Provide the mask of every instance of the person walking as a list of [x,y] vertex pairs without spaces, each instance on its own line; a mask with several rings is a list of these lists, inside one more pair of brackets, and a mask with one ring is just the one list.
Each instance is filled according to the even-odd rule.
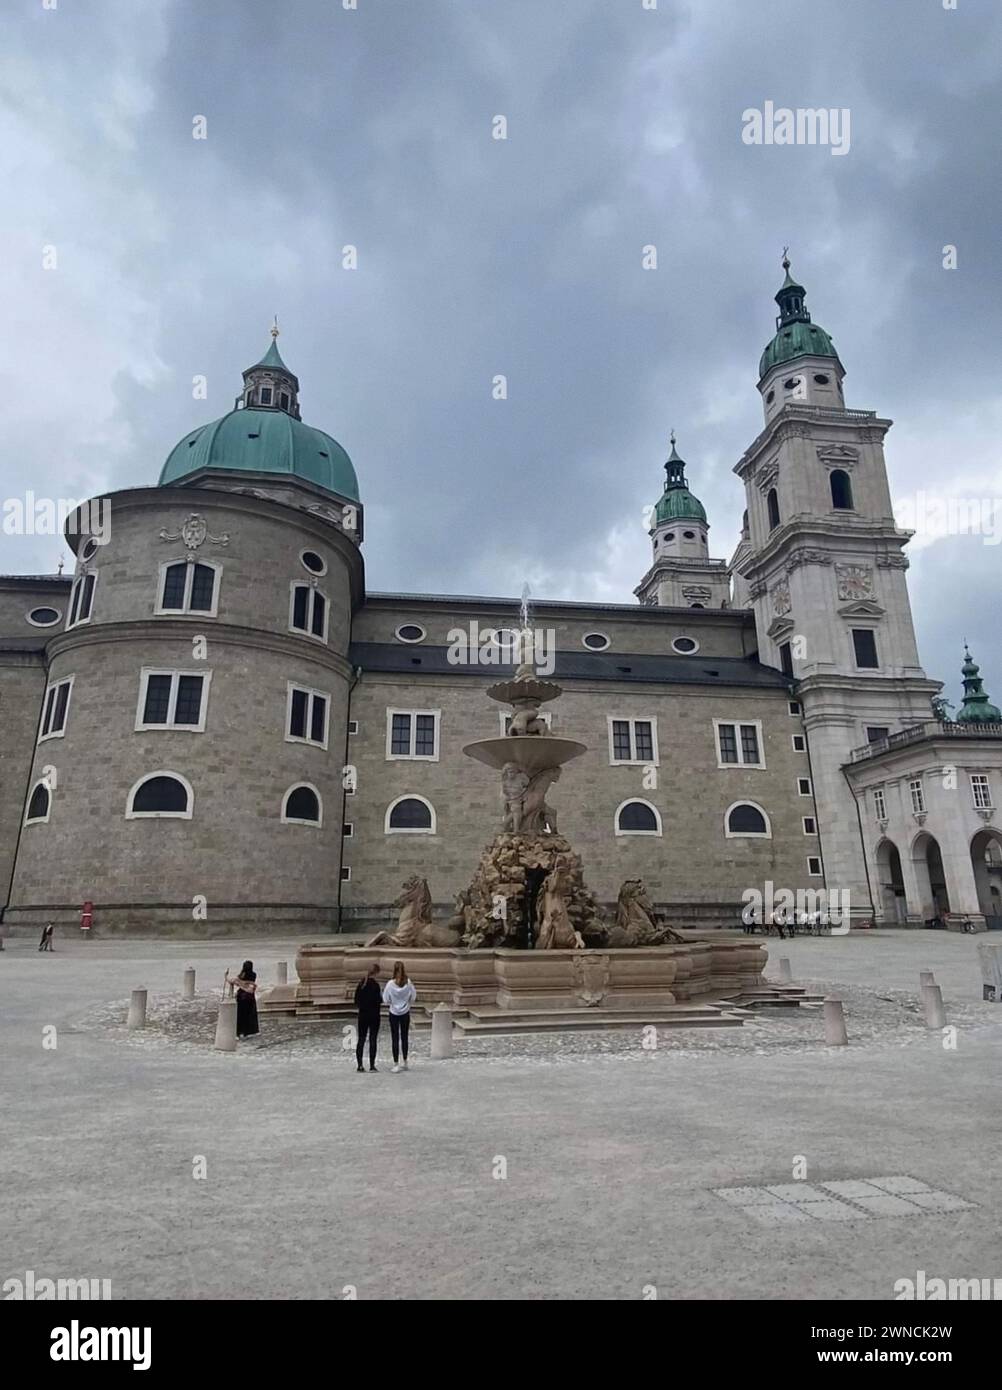
[[245,960],[239,974],[234,979],[226,974],[226,982],[236,987],[237,1016],[236,1034],[239,1039],[257,1035],[259,1030],[256,1002],[256,973],[253,969],[253,961]]
[[[388,1005],[393,1063],[392,1072],[408,1071],[408,1050],[410,1009],[416,997],[416,990],[407,975],[404,963],[398,960],[394,965],[392,981],[388,982],[383,992],[383,1002]],[[402,1069],[399,1063],[402,1054]]]
[[38,949],[40,952],[53,951],[52,943],[54,931],[53,923],[49,922],[44,928],[41,937]]
[[366,1037],[369,1044],[369,1072],[376,1072],[377,1041],[380,1024],[380,1011],[382,1000],[382,993],[378,979],[380,968],[378,963],[373,963],[366,974],[356,987],[353,1000],[358,1010],[356,1058],[358,1072],[364,1072],[363,1057]]

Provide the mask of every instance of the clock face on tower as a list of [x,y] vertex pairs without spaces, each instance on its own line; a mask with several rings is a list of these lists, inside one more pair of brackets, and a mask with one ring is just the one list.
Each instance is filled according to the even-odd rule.
[[869,567],[857,565],[835,565],[839,600],[861,600],[873,598],[873,572]]

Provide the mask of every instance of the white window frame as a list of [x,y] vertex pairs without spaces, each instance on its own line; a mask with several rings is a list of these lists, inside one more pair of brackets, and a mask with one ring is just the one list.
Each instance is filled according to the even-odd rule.
[[[718,769],[744,768],[749,769],[766,768],[761,720],[755,720],[731,718],[719,719],[713,719],[714,738]],[[735,730],[738,759],[736,762],[725,762],[722,758],[719,730],[722,725],[732,726]],[[757,743],[760,761],[755,763],[745,761],[740,731],[743,726],[755,726]]]
[[[209,669],[197,670],[143,667],[140,672],[139,693],[134,732],[159,732],[169,730],[175,732],[202,733],[205,729],[212,673]],[[196,677],[202,680],[202,694],[199,723],[194,725],[173,723],[181,677]],[[143,723],[148,683],[150,676],[171,676],[171,685],[168,709],[168,720],[164,723]]]
[[[46,777],[41,777],[32,784],[25,806],[23,825],[26,826],[49,823],[53,799],[53,790]],[[43,786],[47,794],[46,812],[44,816],[29,817],[29,810],[31,802],[39,786]]]
[[[145,773],[133,784],[127,796],[125,819],[145,819],[166,818],[191,820],[193,816],[194,800],[193,788],[187,778],[174,770],[162,769]],[[187,795],[187,809],[183,811],[134,811],[133,806],[134,798],[139,788],[148,781],[157,777],[166,777],[178,782],[185,788]]]
[[[163,561],[159,566],[154,616],[174,617],[217,618],[223,566],[219,563],[205,559],[189,557]],[[209,568],[214,572],[211,606],[208,610],[190,610],[190,604],[196,564]],[[186,571],[182,607],[170,609],[163,608],[163,601],[167,570],[178,564],[186,564]]]
[[356,736],[359,732],[359,722],[356,718],[347,722],[347,736]]
[[[319,578],[325,576],[328,572],[329,565],[327,560],[316,550],[306,546],[300,553],[299,558],[304,570],[312,577]],[[318,570],[311,569],[306,563],[304,557],[308,554],[316,555],[321,562],[322,568]]]
[[[329,691],[308,687],[295,681],[287,681],[287,699],[285,719],[285,741],[292,743],[303,744],[327,750],[328,746],[331,712],[331,695]],[[296,690],[307,696],[306,728],[312,728],[313,699],[321,698],[326,701],[324,722],[323,741],[319,742],[309,736],[295,736],[290,731],[293,694]]]
[[[813,797],[813,786],[811,777],[800,777],[797,779],[798,789],[798,795],[802,797]],[[807,784],[807,790],[802,790],[801,786],[802,782]]]
[[[590,630],[586,633],[582,634],[581,639],[582,646],[585,650],[596,654],[608,650],[611,646],[611,639],[607,633],[597,630]],[[590,645],[586,640],[587,637],[599,637],[603,639],[603,646],[598,646]]]
[[[409,792],[396,797],[387,807],[384,817],[384,834],[437,835],[437,815],[434,805],[425,797],[413,792]],[[390,823],[392,812],[397,805],[406,800],[415,800],[421,802],[428,808],[431,818],[431,827],[416,828],[412,827],[393,827]]]
[[[748,797],[741,797],[731,804],[725,811],[723,821],[725,838],[756,839],[772,839],[771,819],[763,806]],[[766,827],[765,832],[735,832],[730,830],[729,823],[731,812],[738,807],[746,805],[751,806],[759,812],[764,819]]]
[[[88,623],[92,620],[98,577],[98,571],[81,570],[72,583],[67,609],[66,630],[71,630]],[[92,587],[90,608],[87,617],[83,618],[78,617],[71,621],[77,594],[82,588],[87,578],[92,578],[94,582]]]
[[807,753],[806,740],[805,734],[796,734],[791,736],[792,747],[794,752],[799,753]]
[[[994,810],[991,784],[987,773],[969,773],[974,808],[978,810]],[[983,795],[983,799],[979,799],[979,792]]]
[[919,778],[909,779],[908,783],[911,811],[913,815],[926,814],[927,810],[923,779]]
[[[407,761],[438,762],[440,757],[440,741],[441,709],[423,709],[387,707],[386,714],[385,760],[390,761]],[[434,754],[417,754],[412,751],[405,754],[392,752],[392,731],[394,715],[408,715],[411,719],[409,746],[413,751],[416,740],[416,715],[434,717]]]
[[344,838],[354,838],[354,828],[352,822],[343,822],[342,827],[342,833]]
[[[507,736],[508,730],[508,725],[513,717],[513,713],[500,710],[498,712],[500,733],[502,737]],[[536,716],[544,721],[548,729],[552,730],[552,713],[549,711],[539,711]]]
[[[610,766],[660,766],[657,717],[645,714],[628,716],[624,714],[607,714],[608,751]],[[628,722],[631,753],[635,753],[636,747],[635,725],[641,721],[651,725],[652,757],[648,759],[632,756],[628,759],[616,758],[614,754],[614,743],[613,726],[615,722]]]
[[[395,639],[405,644],[410,645],[420,644],[426,640],[427,636],[427,630],[423,625],[413,622],[408,622],[400,624],[396,629],[394,633]],[[404,637],[402,634],[403,629],[411,627],[416,628],[420,635],[417,637]]]
[[[51,739],[64,737],[69,720],[75,674],[66,677],[62,677],[48,684],[43,697],[41,721],[39,727],[38,743]],[[56,731],[44,732],[44,721],[49,698],[51,692],[57,692],[63,684],[69,687],[62,729]],[[53,698],[53,712],[58,698],[58,693]]]
[[[823,865],[821,856],[808,856],[807,861],[807,872],[809,877],[823,877]],[[817,869],[812,868],[813,863],[817,863]]]
[[801,703],[797,701],[788,701],[788,717],[803,718],[803,711]]
[[[877,628],[873,626],[853,626],[848,629],[849,633],[850,653],[852,657],[853,669],[857,671],[866,672],[878,671],[882,669],[881,654],[877,639]],[[872,633],[876,661],[874,665],[862,666],[858,664],[854,635],[856,631]]]
[[[803,834],[806,836],[816,837],[818,835],[816,818],[812,816],[803,816],[802,823]],[[812,828],[808,830],[808,822]]]
[[[633,796],[625,799],[616,809],[614,816],[614,830],[616,836],[645,837],[663,837],[662,820],[659,810],[654,804],[643,798]],[[619,823],[620,814],[626,806],[636,803],[640,803],[651,810],[655,818],[656,826],[655,830],[644,830],[622,829]]]
[[[283,796],[281,806],[281,823],[302,826],[313,829],[322,829],[324,817],[324,808],[322,795],[315,785],[307,781],[298,781],[288,787]],[[287,804],[292,793],[304,787],[313,792],[317,799],[319,816],[316,821],[287,816]]]
[[341,882],[351,882],[352,871],[351,866],[341,865],[340,878]]
[[[57,626],[63,619],[63,611],[52,603],[41,603],[36,605],[25,614],[26,621],[32,626],[41,630],[45,630]],[[56,613],[56,617],[53,621],[42,623],[34,619],[32,614],[45,608]]]
[[[695,656],[700,650],[700,642],[689,634],[685,633],[679,635],[672,639],[671,646],[673,653],[687,657]],[[694,646],[688,650],[680,650],[676,644],[681,640],[694,642]]]
[[[303,637],[318,643],[327,644],[330,616],[330,600],[328,594],[316,584],[306,580],[296,579],[290,582],[288,625],[288,631],[299,637]],[[295,591],[300,587],[309,589],[310,594],[307,616],[307,625],[305,629],[294,626]],[[312,632],[312,622],[316,593],[324,599],[324,614],[323,635],[318,635]]]
[[881,786],[873,789],[874,806],[875,818],[879,821],[887,821],[886,800],[885,789]]

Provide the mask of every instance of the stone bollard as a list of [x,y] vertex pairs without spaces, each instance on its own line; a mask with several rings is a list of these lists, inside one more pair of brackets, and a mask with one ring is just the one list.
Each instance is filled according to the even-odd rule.
[[287,984],[288,980],[288,966],[286,961],[279,961],[276,966],[276,976],[278,984]]
[[132,989],[126,1026],[130,1029],[144,1028],[146,1021],[147,1001],[148,993],[146,988]]
[[432,1028],[430,1054],[431,1060],[439,1060],[453,1056],[452,1009],[441,1001],[432,1011]]
[[926,1027],[931,1030],[942,1029],[946,1024],[946,1017],[941,988],[934,984],[928,984],[923,987],[922,993]]
[[920,989],[924,989],[925,986],[935,984],[934,972],[930,970],[924,970],[920,972]]
[[844,1016],[843,1003],[840,999],[826,998],[823,1005],[825,1038],[826,1044],[834,1046],[847,1045],[848,1041]]
[[1002,943],[983,941],[978,944],[978,953],[982,977],[983,999],[989,1002],[1002,1003]]
[[779,967],[779,973],[778,978],[780,983],[787,984],[792,983],[793,977],[791,965],[789,958],[780,958],[778,963]]
[[185,969],[183,976],[183,998],[187,1000],[195,999],[195,970],[192,966]]
[[235,999],[223,998],[220,1003],[214,1045],[217,1050],[233,1052],[237,1049],[236,1027],[237,1017],[237,1004]]

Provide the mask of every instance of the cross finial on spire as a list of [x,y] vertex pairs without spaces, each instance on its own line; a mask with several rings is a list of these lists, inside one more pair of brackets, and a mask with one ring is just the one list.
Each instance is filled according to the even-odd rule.
[[673,428],[670,433],[670,443],[673,449],[676,443],[676,436]]
[[276,340],[279,335],[280,331],[278,326],[277,313],[274,317],[273,325],[270,331],[272,337]]
[[790,267],[789,252],[789,246],[784,246],[783,253],[782,265],[785,271],[789,271]]

